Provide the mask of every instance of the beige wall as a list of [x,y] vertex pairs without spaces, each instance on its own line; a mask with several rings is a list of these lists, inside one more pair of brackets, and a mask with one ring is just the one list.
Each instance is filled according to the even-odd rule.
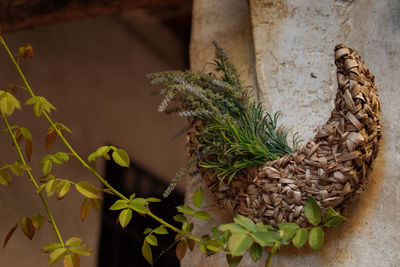
[[[399,66],[400,44],[400,2],[396,0],[373,1],[367,0],[318,1],[300,0],[252,0],[248,1],[226,0],[196,0],[194,4],[193,17],[193,31],[191,47],[191,66],[196,70],[214,54],[209,44],[213,39],[222,40],[222,44],[227,50],[235,63],[244,75],[254,65],[260,99],[274,112],[280,110],[283,114],[280,121],[294,132],[298,131],[306,140],[314,135],[313,131],[319,125],[323,124],[329,117],[336,91],[335,67],[333,63],[333,49],[335,44],[342,42],[359,51],[367,66],[376,76],[376,83],[381,100],[383,142],[366,190],[355,203],[344,212],[348,220],[341,228],[327,230],[326,243],[317,253],[306,249],[285,248],[279,251],[272,261],[272,266],[398,266],[400,261],[399,243],[400,239],[398,228],[400,224],[400,187],[399,183],[400,163],[399,151],[400,111],[398,101],[400,97],[400,70]],[[224,253],[209,257],[204,256],[199,250],[195,250],[183,260],[183,266],[227,266]],[[205,234],[210,228],[232,219],[221,216],[222,212],[216,205],[213,196],[208,196],[205,206],[212,214],[213,219],[205,224],[200,222],[195,226],[196,234]],[[266,259],[255,264],[246,254],[239,266],[264,266]],[[186,198],[189,202],[194,187],[200,184],[199,178],[191,181],[186,190]],[[244,80],[249,84],[255,83],[252,77],[244,76]],[[251,60],[249,54],[254,53],[255,61]],[[317,78],[311,77],[312,72]]]
[[[176,68],[182,69],[185,62],[182,45],[169,30],[155,21],[139,19],[143,14],[139,12],[121,17],[103,17],[43,27],[11,33],[4,36],[8,43],[14,50],[28,42],[36,48],[33,60],[22,62],[22,67],[37,95],[43,95],[57,107],[58,111],[51,114],[55,120],[64,123],[74,131],[73,135],[68,137],[72,144],[84,158],[103,144],[109,143],[125,148],[132,157],[133,164],[138,163],[168,181],[185,162],[184,137],[170,142],[170,137],[185,125],[185,120],[155,112],[160,98],[149,96],[151,89],[145,77],[148,73]],[[3,238],[12,226],[23,217],[44,211],[40,202],[26,176],[13,178],[12,186],[6,187],[0,186],[0,236]],[[54,197],[50,199],[51,207],[64,239],[74,236],[81,236],[92,248],[97,249],[99,225],[99,215],[92,212],[86,222],[80,223],[79,212],[82,197],[74,191],[59,203]],[[41,246],[57,240],[48,224],[30,241],[18,230],[5,250],[0,250],[0,266],[46,266],[47,258],[40,250]],[[33,116],[30,107],[23,106],[23,112],[19,111],[10,120],[12,124],[30,127],[34,134],[34,155],[31,163],[36,177],[40,176],[39,160],[46,152],[44,148],[44,137],[48,126],[44,121]],[[55,166],[54,171],[55,177],[71,179],[75,181],[84,180],[96,183],[95,178],[72,159],[66,167]],[[19,81],[11,64],[4,51],[0,50],[0,85],[2,89],[9,83]],[[6,133],[1,133],[0,144],[0,163],[11,163],[17,158]],[[95,266],[97,255],[82,260],[81,266]],[[62,145],[58,144],[49,152],[66,151]],[[25,92],[19,91],[19,98],[26,99]],[[97,167],[102,172],[102,163]],[[4,124],[0,122],[0,127],[4,129]]]

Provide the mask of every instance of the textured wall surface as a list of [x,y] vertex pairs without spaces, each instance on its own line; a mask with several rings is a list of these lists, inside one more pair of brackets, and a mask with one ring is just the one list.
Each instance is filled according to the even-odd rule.
[[[281,123],[289,127],[292,133],[298,131],[306,141],[314,135],[313,130],[329,118],[336,92],[336,71],[333,61],[333,48],[336,43],[343,43],[359,51],[367,66],[376,76],[376,82],[381,99],[383,128],[383,139],[379,156],[376,161],[369,185],[364,193],[344,212],[348,220],[341,228],[326,231],[325,246],[318,252],[314,252],[307,248],[302,249],[286,248],[279,251],[272,261],[273,266],[398,266],[400,259],[400,234],[396,229],[400,223],[400,186],[398,182],[400,170],[400,137],[400,108],[397,102],[400,97],[398,86],[400,82],[400,2],[396,0],[375,1],[363,0],[356,1],[250,0],[250,13],[253,35],[256,75],[260,98],[272,111],[282,111]],[[211,32],[219,34],[226,29],[224,25],[217,24],[206,27],[194,20],[194,29],[199,32]],[[221,23],[221,17],[226,16],[224,8],[218,11],[205,14],[211,22],[216,17]],[[206,258],[211,267],[224,262],[222,255]],[[200,6],[212,5],[220,1],[199,0],[194,10],[195,17]],[[255,266],[251,259],[245,258],[239,266]],[[200,64],[204,58],[192,56],[192,65]],[[231,48],[232,59],[238,58],[241,51]],[[192,48],[196,46],[204,47],[193,38]],[[237,8],[238,3],[231,4],[229,8]],[[211,33],[202,37],[210,39]],[[230,36],[231,32],[224,32],[225,36]],[[226,23],[230,24],[229,19],[225,18]],[[188,193],[193,189],[189,186]]]

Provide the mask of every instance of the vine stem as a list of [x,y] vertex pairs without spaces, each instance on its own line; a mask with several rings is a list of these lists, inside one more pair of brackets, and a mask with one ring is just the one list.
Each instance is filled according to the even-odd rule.
[[278,249],[279,247],[279,243],[275,243],[275,244],[270,251],[267,258],[265,265],[265,267],[269,267],[273,256]]
[[[62,247],[66,247],[56,224],[53,216],[50,210],[47,202],[42,193],[40,191],[39,195],[53,228]],[[4,122],[6,126],[7,130],[10,135],[12,139],[12,141],[17,151],[17,153],[20,159],[22,164],[25,166],[27,166],[25,159],[22,153],[18,143],[12,131],[6,116],[5,115],[1,110],[1,115]],[[36,190],[36,192],[39,188],[39,187],[30,170],[26,169],[25,171]]]
[[[129,199],[122,194],[108,183],[100,174],[83,160],[64,137],[62,133],[55,124],[50,117],[46,111],[43,111],[43,114],[48,122],[51,126],[56,132],[58,136],[67,148],[78,161],[87,169],[108,188],[113,193],[120,198],[129,201]],[[23,82],[27,91],[28,91],[31,97],[34,97],[35,95],[20,67],[18,63],[15,59],[12,53],[5,42],[4,38],[0,35],[0,42],[4,47],[9,56],[17,70],[17,71]],[[148,207],[148,215],[152,218],[159,222],[166,227],[195,241],[200,242],[200,239],[182,231],[163,220],[151,212]]]

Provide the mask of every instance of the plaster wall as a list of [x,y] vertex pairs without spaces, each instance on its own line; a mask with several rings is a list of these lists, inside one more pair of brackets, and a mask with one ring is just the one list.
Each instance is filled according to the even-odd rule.
[[[256,69],[257,94],[272,112],[282,111],[281,123],[289,127],[292,133],[299,132],[306,141],[314,135],[313,130],[326,122],[332,109],[337,86],[333,56],[334,44],[343,43],[359,51],[366,64],[375,75],[382,106],[383,139],[380,153],[375,163],[368,187],[344,213],[348,220],[342,227],[327,231],[324,245],[320,251],[314,252],[307,248],[302,249],[286,248],[279,251],[272,261],[273,266],[398,266],[400,259],[399,245],[400,235],[396,229],[400,222],[400,187],[398,181],[398,174],[400,170],[399,138],[400,126],[399,122],[400,110],[398,103],[400,96],[398,85],[400,81],[399,54],[400,50],[400,2],[396,0],[375,1],[363,0],[356,1],[250,0],[250,16],[252,37],[247,26],[241,25],[242,35],[226,31],[226,25],[230,25],[237,17],[225,18],[230,14],[223,8],[213,8],[213,12],[205,12],[206,7],[218,5],[220,1],[198,0],[194,7],[194,19],[193,27],[198,32],[207,32],[203,37],[211,41],[211,37],[222,35],[227,39],[240,40],[238,46],[243,42],[252,42],[248,51],[254,51],[255,62],[248,61],[245,66],[234,60],[244,53],[233,45],[227,47],[228,53],[232,55],[233,62],[241,69],[253,63]],[[227,266],[222,254],[207,258],[195,255],[201,259],[199,266]],[[245,5],[246,1],[225,1],[224,5],[230,7],[231,13],[240,13]],[[222,24],[204,25],[196,19],[196,14],[204,14],[210,22],[216,19]],[[198,43],[193,35],[191,51],[208,48],[202,44],[208,40]],[[203,227],[215,226],[228,219],[215,216],[215,220]],[[249,257],[245,257],[239,266],[256,266]],[[204,61],[204,56],[192,57],[192,67]],[[211,196],[208,204],[214,213],[219,214]],[[253,81],[244,77],[249,84]],[[263,266],[264,262],[260,262],[258,266]],[[193,189],[188,187],[188,194]]]

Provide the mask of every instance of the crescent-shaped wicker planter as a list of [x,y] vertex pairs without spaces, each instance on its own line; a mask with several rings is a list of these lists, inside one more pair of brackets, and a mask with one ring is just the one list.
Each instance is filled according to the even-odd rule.
[[315,137],[305,145],[302,149],[265,164],[256,168],[250,168],[235,176],[229,184],[225,183],[220,184],[219,179],[200,168],[209,188],[214,194],[219,205],[235,214],[240,214],[254,220],[273,225],[282,222],[294,222],[302,227],[308,225],[304,212],[304,207],[308,196],[312,196],[323,210],[329,207],[333,207],[342,210],[351,198],[366,185],[375,158],[378,152],[381,135],[380,104],[374,81],[374,76],[366,67],[357,52],[340,43],[335,48],[335,63],[337,67],[337,74],[338,88],[335,103],[335,107],[327,123],[317,129]]

